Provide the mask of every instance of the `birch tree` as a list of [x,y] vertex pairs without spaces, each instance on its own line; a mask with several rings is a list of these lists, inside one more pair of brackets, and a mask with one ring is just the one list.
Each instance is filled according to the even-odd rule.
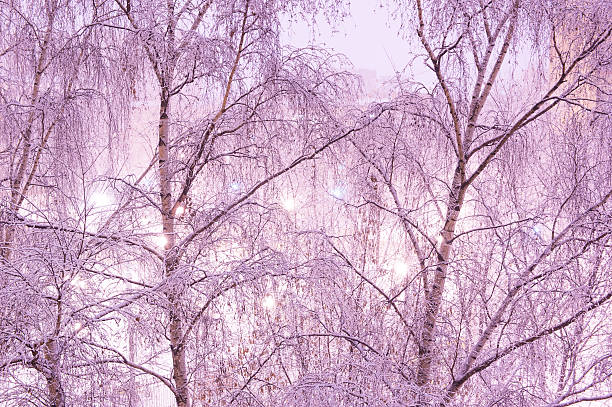
[[[348,115],[344,103],[353,88],[352,76],[338,72],[338,58],[315,49],[292,50],[280,47],[278,37],[279,14],[286,10],[303,8],[315,13],[319,7],[307,2],[300,4],[251,1],[166,3],[157,5],[116,1],[122,27],[132,33],[129,44],[138,43],[147,60],[159,93],[159,122],[154,159],[159,198],[149,195],[156,190],[139,189],[140,198],[153,204],[161,225],[161,246],[155,251],[167,284],[160,304],[167,314],[167,336],[172,357],[172,377],[162,380],[173,393],[178,406],[191,406],[190,378],[197,367],[194,357],[199,353],[217,357],[207,349],[193,348],[202,334],[206,346],[207,316],[216,302],[226,298],[228,292],[240,291],[245,302],[254,283],[266,276],[282,273],[283,261],[264,225],[277,199],[273,195],[272,182],[375,120],[382,109],[375,108],[372,115]],[[236,312],[239,302],[227,306],[226,313]]]
[[[2,295],[7,305],[2,312],[2,370],[22,384],[14,401],[36,398],[47,405],[65,406],[67,398],[63,381],[68,354],[74,355],[77,349],[69,349],[69,343],[74,343],[74,325],[78,319],[76,309],[85,303],[78,298],[79,287],[71,283],[83,277],[78,262],[91,254],[73,239],[85,230],[86,216],[91,210],[89,183],[92,179],[90,167],[105,143],[96,143],[90,136],[101,137],[120,126],[122,115],[107,105],[104,96],[109,87],[105,85],[112,74],[100,51],[106,44],[100,40],[100,27],[105,24],[104,8],[96,4],[70,4],[59,0],[37,4],[26,2],[3,2],[0,6],[0,17],[3,30],[0,54],[2,70],[0,81],[2,144],[2,220],[1,275]],[[46,381],[46,393],[25,390],[39,379],[31,371],[35,371]],[[107,116],[108,126],[97,125],[93,130],[91,118],[96,114]],[[117,91],[115,96],[119,102],[123,94]],[[82,165],[68,166],[71,160]],[[22,366],[30,370],[23,375]]]
[[[611,398],[610,257],[612,175],[609,102],[611,16],[604,5],[586,1],[572,3],[505,0],[487,2],[423,1],[390,5],[421,52],[416,60],[430,69],[434,83],[399,77],[386,102],[359,107],[356,77],[343,71],[344,58],[317,48],[294,49],[280,44],[281,16],[323,13],[333,20],[345,10],[343,2],[238,0],[234,1],[115,1],[97,3],[2,3],[1,75],[2,177],[1,261],[0,368],[4,402],[13,405],[151,404],[148,393],[169,394],[177,406],[216,405],[368,406],[429,405],[567,405]],[[519,69],[527,53],[538,63],[526,70]]]
[[[397,311],[398,324],[409,318],[403,333],[414,357],[400,360],[409,393],[403,396],[409,405],[488,405],[500,401],[522,405],[569,405],[580,401],[609,398],[609,351],[604,344],[609,340],[609,326],[604,322],[611,296],[605,264],[609,259],[610,171],[609,147],[609,104],[604,95],[609,86],[610,27],[606,8],[590,2],[577,2],[571,6],[530,2],[444,3],[415,1],[413,10],[399,9],[411,16],[405,27],[414,27],[425,63],[435,77],[435,84],[427,93],[407,82],[400,83],[402,114],[389,117],[383,128],[371,129],[370,137],[354,146],[387,192],[379,200],[365,197],[360,205],[372,205],[395,215],[405,233],[406,253],[412,253],[414,272],[404,288],[407,309]],[[512,65],[518,49],[532,43],[536,53],[551,61],[522,73],[532,88],[512,83]],[[381,301],[400,302],[400,298],[382,287],[369,275],[363,277],[381,297]],[[588,299],[576,301],[574,294],[587,289]],[[355,264],[348,252],[341,254],[349,267]],[[563,358],[557,360],[555,347],[565,347]],[[585,349],[588,343],[600,350],[591,353]],[[477,384],[476,374],[485,381]]]

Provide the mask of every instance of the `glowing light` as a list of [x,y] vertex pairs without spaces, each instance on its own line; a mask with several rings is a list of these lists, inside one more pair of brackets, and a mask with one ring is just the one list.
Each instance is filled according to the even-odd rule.
[[346,192],[344,187],[340,186],[335,186],[330,192],[333,197],[337,199],[343,199],[345,195]]
[[94,192],[90,197],[89,201],[91,206],[95,208],[103,208],[111,206],[114,202],[111,196],[108,194],[100,192]]
[[551,233],[550,228],[543,224],[537,224],[531,227],[532,234],[532,238],[533,237],[542,242],[551,240]]
[[72,285],[81,289],[84,289],[87,285],[87,283],[82,279],[78,276],[71,281],[71,283]]
[[74,331],[80,331],[83,326],[80,322],[76,322],[74,325]]
[[285,210],[290,211],[294,211],[296,206],[296,203],[293,197],[288,197],[282,201],[282,205]]
[[45,296],[53,298],[55,296],[57,296],[57,292],[55,288],[51,286],[48,286],[43,289],[43,292]]
[[229,187],[232,192],[238,192],[240,191],[242,186],[241,186],[240,182],[236,181],[235,181],[230,184],[230,187]]
[[185,211],[185,207],[182,205],[180,205],[176,207],[175,212],[175,216],[179,217],[183,215]]
[[269,294],[265,296],[262,301],[262,306],[267,310],[271,310],[276,306],[276,302],[274,297],[271,295]]
[[536,237],[542,238],[542,229],[540,225],[536,225],[532,227],[533,232],[538,236]]
[[403,261],[399,260],[395,262],[393,267],[393,271],[396,277],[402,279],[408,274],[409,268],[408,264]]
[[161,248],[167,248],[168,243],[168,239],[164,234],[160,234],[154,237],[154,241],[157,246]]

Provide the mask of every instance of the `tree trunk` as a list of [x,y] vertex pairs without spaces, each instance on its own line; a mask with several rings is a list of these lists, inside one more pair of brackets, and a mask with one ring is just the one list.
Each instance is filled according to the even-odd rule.
[[435,341],[435,328],[441,302],[444,292],[444,287],[456,224],[463,202],[465,191],[463,184],[465,177],[464,166],[460,163],[456,168],[449,198],[445,224],[441,232],[442,240],[438,252],[438,264],[435,271],[433,283],[430,290],[426,295],[425,304],[425,314],[421,332],[421,340],[419,348],[419,357],[417,377],[417,384],[420,388],[426,386],[430,381],[432,360]]
[[[22,191],[26,170],[29,162],[32,144],[31,140],[32,136],[32,130],[36,116],[36,108],[33,108],[29,113],[26,127],[23,133],[22,140],[23,144],[21,156],[18,161],[16,175],[10,180],[11,192],[10,203],[8,217],[8,222],[14,222],[23,200]],[[46,61],[46,57],[51,38],[53,25],[56,13],[55,7],[49,15],[49,20],[48,25],[37,62],[34,74],[30,99],[31,105],[36,106],[39,97],[40,87]],[[0,250],[0,256],[4,261],[8,261],[10,256],[15,230],[15,226],[11,224],[4,227],[2,239],[3,244]]]
[[[171,179],[168,169],[169,119],[170,105],[170,98],[167,89],[162,88],[162,97],[160,105],[159,136],[158,152],[159,156],[160,196],[161,201],[162,223],[163,234],[166,240],[166,244],[164,248],[165,257],[164,266],[166,279],[171,277],[176,270],[178,260],[174,249],[175,243],[174,218],[172,211],[172,202]],[[182,316],[180,310],[181,295],[180,291],[173,288],[166,294],[169,301],[169,335],[173,366],[173,379],[176,387],[175,396],[178,407],[190,407],[188,388],[188,376],[183,338],[184,333]]]
[[44,376],[46,381],[50,407],[65,407],[65,394],[61,382],[59,364],[59,356],[57,347],[57,343],[55,339],[50,339],[42,346],[43,360],[41,364],[40,362],[35,365],[36,369]]
[[173,378],[176,386],[175,397],[177,403],[177,407],[189,407],[190,405],[188,386],[188,374],[187,370],[185,350],[183,342],[183,322],[177,310],[171,308],[170,315],[170,324],[169,328],[173,365]]

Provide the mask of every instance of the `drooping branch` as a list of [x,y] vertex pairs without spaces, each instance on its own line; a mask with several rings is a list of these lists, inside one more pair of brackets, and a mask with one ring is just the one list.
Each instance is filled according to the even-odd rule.
[[446,400],[452,399],[461,386],[470,378],[474,375],[484,370],[497,361],[510,354],[520,348],[541,339],[570,325],[586,314],[597,309],[607,303],[612,297],[612,290],[597,300],[590,303],[589,305],[558,324],[540,331],[533,335],[519,341],[514,342],[500,350],[496,350],[494,354],[485,359],[467,371],[462,375],[454,380],[449,387],[446,394]]
[[291,163],[256,183],[242,195],[226,206],[222,209],[203,225],[197,228],[189,234],[180,242],[177,245],[182,251],[195,239],[201,234],[206,231],[222,219],[235,208],[247,200],[263,187],[303,163],[314,159],[333,145],[366,128],[379,118],[386,109],[382,105],[378,107],[373,115],[368,115],[368,120],[346,131],[320,146],[314,149],[312,153],[300,156]]

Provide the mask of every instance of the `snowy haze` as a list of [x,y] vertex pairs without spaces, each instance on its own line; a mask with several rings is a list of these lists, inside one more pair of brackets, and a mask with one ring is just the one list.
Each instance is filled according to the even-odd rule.
[[407,407],[524,407],[607,406],[612,398],[612,73],[612,7],[595,0],[524,0],[181,0],[41,1],[0,1],[0,388],[0,407]]
[[339,23],[330,23],[322,16],[316,18],[316,26],[311,26],[308,20],[285,24],[286,29],[283,33],[286,42],[297,47],[312,45],[317,45],[330,48],[347,56],[357,70],[370,70],[382,77],[391,77],[400,72],[408,65],[411,55],[406,50],[406,41],[400,37],[400,23],[390,17],[388,10],[377,6],[377,2],[361,1],[351,4],[349,14]]

